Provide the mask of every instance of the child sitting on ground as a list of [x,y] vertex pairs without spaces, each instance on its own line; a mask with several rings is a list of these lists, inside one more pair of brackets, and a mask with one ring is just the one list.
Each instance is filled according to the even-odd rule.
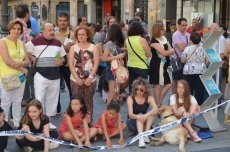
[[94,126],[97,130],[98,135],[104,135],[106,140],[106,146],[111,148],[113,144],[112,143],[110,139],[112,137],[118,134],[120,134],[120,138],[118,142],[121,146],[124,144],[123,130],[127,127],[126,126],[123,122],[122,124],[122,120],[120,112],[120,104],[115,101],[113,101],[108,104],[107,109],[101,115],[97,122]]
[[83,146],[83,143],[84,141],[86,146],[91,146],[90,142],[90,138],[94,137],[97,133],[97,130],[94,128],[89,128],[88,124],[89,120],[89,116],[88,118],[87,113],[85,102],[83,97],[82,96],[74,95],[71,99],[68,106],[67,111],[64,115],[64,117],[62,122],[59,128],[59,137],[64,140],[71,141],[72,141],[80,146]]
[[[42,105],[38,100],[34,99],[28,103],[25,109],[25,111],[20,121],[19,129],[26,131],[30,131],[31,132],[49,137],[55,138],[59,137],[57,131],[50,131],[50,122],[48,116],[44,115]],[[44,150],[44,152],[48,152],[50,148],[51,149],[59,148],[59,144],[58,144],[54,142],[49,142],[48,140],[44,140],[30,134],[26,134],[25,136],[16,136],[16,142],[20,147],[24,149],[24,151],[32,151],[33,149],[38,150]]]

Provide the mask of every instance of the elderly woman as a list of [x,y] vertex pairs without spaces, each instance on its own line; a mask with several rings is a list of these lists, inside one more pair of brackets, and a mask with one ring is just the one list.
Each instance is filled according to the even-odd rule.
[[[154,117],[158,112],[158,108],[155,101],[153,97],[151,96],[148,82],[142,78],[137,78],[133,83],[132,91],[130,96],[129,96],[127,100],[128,110],[128,118],[126,122],[129,129],[134,132],[138,132],[138,134],[142,133],[142,132],[150,130],[151,127],[153,123]],[[147,145],[144,144],[150,142],[149,137],[144,137],[146,138],[141,138],[140,137],[138,146],[143,148]]]
[[[12,103],[13,123],[15,128],[19,126],[19,122],[21,117],[21,103],[25,86],[26,74],[27,76],[28,72],[26,68],[29,64],[29,60],[26,49],[23,43],[19,38],[20,36],[23,32],[23,26],[21,22],[16,20],[12,20],[8,25],[8,33],[9,33],[7,37],[0,40],[0,80],[1,78],[0,87],[2,100],[1,102],[1,106],[4,110],[6,114],[5,120],[8,121],[8,115],[9,109]],[[17,88],[8,90],[4,84],[3,86],[3,80],[6,79],[11,76],[15,76],[16,74],[20,80],[21,85]]]
[[97,48],[94,44],[91,43],[93,38],[93,35],[91,30],[87,26],[79,25],[75,31],[74,35],[77,41],[76,45],[71,46],[69,54],[69,66],[71,73],[71,86],[72,94],[75,95],[80,95],[84,97],[85,103],[90,116],[91,116],[91,120],[92,122],[93,110],[93,97],[95,92],[96,82],[96,73],[98,68],[99,60],[99,52]]

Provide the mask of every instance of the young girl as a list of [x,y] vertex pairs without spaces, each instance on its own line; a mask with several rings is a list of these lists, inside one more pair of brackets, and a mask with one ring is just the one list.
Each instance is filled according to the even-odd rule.
[[71,97],[71,100],[67,109],[67,111],[64,115],[63,121],[62,122],[59,128],[59,136],[60,138],[68,141],[72,141],[79,145],[80,146],[82,146],[84,141],[86,146],[91,146],[90,142],[90,138],[94,137],[96,135],[97,131],[95,128],[89,128],[88,124],[89,120],[87,113],[85,102],[83,97],[82,96],[74,95],[75,96]]
[[112,143],[110,139],[112,137],[120,133],[120,138],[118,142],[121,146],[122,145],[124,144],[123,131],[126,127],[126,126],[123,122],[122,124],[122,120],[120,112],[120,105],[116,101],[112,101],[112,102],[108,104],[107,109],[107,110],[103,112],[101,116],[97,122],[94,127],[97,128],[97,133],[100,135],[104,135],[106,140],[106,144],[108,147],[112,147],[113,144]]
[[[54,131],[50,132],[49,127],[50,123],[49,118],[45,115],[43,113],[43,109],[41,104],[37,99],[36,101],[35,99],[30,102],[27,105],[25,112],[20,121],[20,124],[19,129],[27,131],[32,131],[30,132],[41,134],[49,137],[56,138],[58,137],[58,133]],[[26,136],[16,136],[16,142],[20,147],[24,149],[24,151],[32,151],[33,149],[40,150],[44,150],[44,152],[48,152],[49,149],[53,149],[58,147],[59,145],[60,144],[53,143],[49,143],[49,141],[41,139],[35,136],[28,134],[24,135]]]
[[[183,80],[178,80],[176,86],[176,93],[170,96],[170,105],[172,108],[174,115],[178,117],[179,118],[184,118],[194,114],[198,112],[199,110],[198,104],[195,98],[190,93],[189,85],[188,85],[187,81]],[[197,134],[194,130],[191,125],[192,122],[190,121],[186,121],[188,122],[183,123],[184,126],[188,131],[191,137],[195,142],[199,142],[202,140]]]

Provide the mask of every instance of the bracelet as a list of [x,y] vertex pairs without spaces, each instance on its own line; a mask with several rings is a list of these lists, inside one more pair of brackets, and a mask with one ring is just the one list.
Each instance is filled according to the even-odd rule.
[[89,74],[89,78],[92,78],[93,80],[94,77],[90,75]]

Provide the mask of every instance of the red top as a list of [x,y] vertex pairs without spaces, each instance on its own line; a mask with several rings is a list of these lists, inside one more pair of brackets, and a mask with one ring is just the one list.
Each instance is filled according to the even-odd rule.
[[96,128],[102,128],[102,115],[103,115],[105,116],[105,120],[108,134],[111,135],[118,129],[118,114],[117,114],[113,117],[110,116],[108,112],[109,111],[104,111],[100,117],[97,122],[94,126]]
[[[75,115],[74,114],[72,118],[71,116],[71,121],[74,129],[78,131],[84,135],[84,131],[83,120],[83,115],[84,114],[80,113],[80,117],[79,117]],[[69,129],[66,118],[67,114],[64,114],[64,117],[60,126],[59,127],[59,134],[60,138],[62,138],[62,134],[65,132],[69,132]]]

